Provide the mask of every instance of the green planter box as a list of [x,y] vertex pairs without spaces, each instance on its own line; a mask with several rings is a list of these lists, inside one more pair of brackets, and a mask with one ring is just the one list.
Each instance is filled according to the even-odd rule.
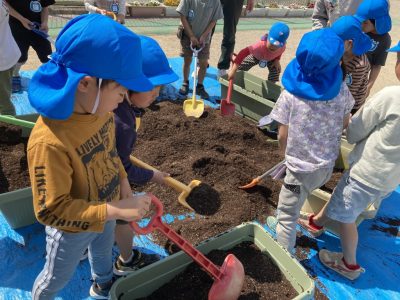
[[[298,261],[294,258],[276,242],[273,239],[261,226],[253,223],[245,223],[202,243],[197,247],[202,253],[206,254],[215,249],[227,250],[245,241],[249,241],[254,242],[259,249],[271,257],[294,288],[300,294],[293,299],[312,299],[314,294],[314,282],[308,275],[304,268],[300,265]],[[126,300],[127,299],[132,300],[147,296],[171,280],[180,273],[192,262],[191,258],[181,251],[160,261],[150,265],[118,280],[113,286],[110,292],[110,299]]]
[[[32,191],[30,187],[6,193],[0,194],[0,210],[11,227],[15,229],[35,223],[36,221],[33,208]],[[21,126],[23,130],[22,135],[28,137],[34,125],[38,115],[26,115],[17,117],[7,116],[0,116],[0,121],[6,123]]]
[[[260,118],[270,113],[281,92],[281,87],[269,81],[260,78],[247,72],[241,71],[237,71],[235,77],[231,101],[236,105],[236,113],[251,120],[258,123]],[[226,98],[229,82],[225,76],[219,79],[221,86],[221,99]]]

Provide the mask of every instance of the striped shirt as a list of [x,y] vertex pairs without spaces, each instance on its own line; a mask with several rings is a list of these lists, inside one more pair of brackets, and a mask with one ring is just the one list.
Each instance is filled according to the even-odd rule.
[[353,109],[358,110],[364,103],[366,99],[367,88],[369,79],[369,74],[371,67],[367,57],[364,53],[363,55],[359,56],[354,56],[351,60],[347,61],[343,61],[345,69],[345,81],[349,89],[355,100],[355,104]]

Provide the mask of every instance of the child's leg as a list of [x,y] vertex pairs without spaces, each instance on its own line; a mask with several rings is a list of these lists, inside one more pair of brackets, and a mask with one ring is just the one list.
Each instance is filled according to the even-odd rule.
[[93,233],[67,233],[57,229],[47,226],[46,227],[46,262],[43,269],[36,279],[32,291],[32,299],[37,300],[54,299],[56,295],[68,282],[74,273],[76,266],[80,263],[80,258],[88,246],[93,235]]
[[52,53],[52,50],[50,42],[42,37],[38,35],[33,32],[31,32],[31,45],[32,47],[36,52],[41,62],[44,63],[48,62],[49,60],[48,56]]
[[12,72],[13,68],[4,71],[0,71],[0,114],[6,115],[7,114],[11,115],[15,115],[15,109],[11,101],[11,86]]
[[268,80],[275,83],[276,82],[280,81],[279,80],[280,73],[273,64],[273,61],[269,61],[267,64],[268,69],[269,71]]
[[99,285],[107,283],[111,281],[113,277],[112,248],[114,243],[114,239],[115,221],[108,221],[105,225],[103,232],[99,234],[96,234],[96,237],[92,241],[89,246],[89,262],[91,266],[92,279]]
[[130,228],[129,224],[119,224],[118,221],[115,230],[115,240],[119,249],[120,255],[120,257],[124,260],[122,261],[127,261],[131,258],[133,251],[132,253],[133,241],[134,233],[132,229]]
[[355,223],[340,223],[340,236],[342,249],[344,258],[347,264],[353,265],[357,265],[356,258],[356,253],[358,241],[358,234],[357,227]]
[[296,239],[296,225],[300,214],[300,210],[303,205],[306,198],[314,189],[319,187],[325,183],[331,176],[332,170],[328,169],[324,169],[318,170],[312,173],[293,173],[288,168],[279,197],[279,201],[277,211],[277,218],[278,222],[276,230],[277,234],[277,239],[280,244],[290,251],[293,251]]
[[201,85],[202,85],[205,77],[206,71],[207,73],[208,59],[200,59],[199,62],[198,80],[198,84]]
[[239,64],[238,70],[248,71],[249,70],[256,65],[258,65],[260,61],[255,57],[251,54],[246,57],[245,58],[240,65]]
[[184,82],[190,81],[189,80],[190,66],[192,61],[192,57],[190,56],[186,56],[184,57],[183,72],[183,78]]

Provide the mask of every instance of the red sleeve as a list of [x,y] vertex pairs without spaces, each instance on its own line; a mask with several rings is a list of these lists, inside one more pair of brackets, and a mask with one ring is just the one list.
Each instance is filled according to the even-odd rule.
[[239,52],[234,61],[235,64],[240,65],[245,58],[249,55],[250,55],[250,51],[249,47],[247,47],[243,49]]

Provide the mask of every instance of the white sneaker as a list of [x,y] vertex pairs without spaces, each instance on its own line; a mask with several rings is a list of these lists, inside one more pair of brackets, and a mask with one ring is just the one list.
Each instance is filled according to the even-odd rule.
[[221,77],[227,74],[228,72],[228,70],[226,69],[218,69],[218,77]]

